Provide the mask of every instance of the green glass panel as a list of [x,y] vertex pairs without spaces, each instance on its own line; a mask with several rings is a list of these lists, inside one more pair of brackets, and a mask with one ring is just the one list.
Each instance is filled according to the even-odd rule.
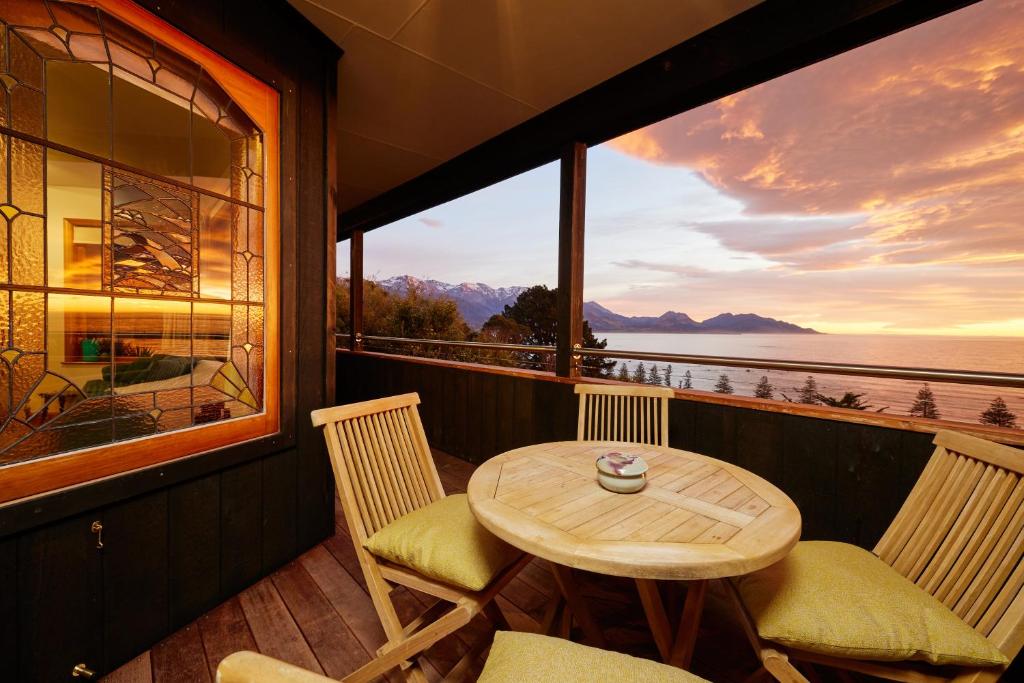
[[110,75],[107,66],[84,63],[49,61],[46,68],[47,80],[46,98],[47,116],[47,137],[51,141],[106,158],[110,156]]

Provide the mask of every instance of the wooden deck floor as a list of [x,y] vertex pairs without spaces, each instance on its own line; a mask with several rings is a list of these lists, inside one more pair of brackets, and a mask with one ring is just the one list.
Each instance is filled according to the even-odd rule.
[[[271,575],[199,618],[105,678],[115,683],[212,683],[218,663],[228,654],[243,649],[258,651],[338,679],[367,661],[385,639],[365,587],[365,583],[339,507],[335,535]],[[657,657],[632,581],[586,575],[582,588],[607,636],[611,648],[639,656]],[[756,669],[756,662],[721,598],[712,592],[704,615],[692,669],[711,681],[742,681]],[[535,630],[555,589],[545,562],[536,559],[498,596],[498,602],[514,629]],[[480,617],[457,634],[434,645],[420,661],[429,679],[440,680],[474,642],[492,636],[488,622]],[[474,466],[435,450],[439,474],[448,493],[464,491]],[[399,587],[394,597],[403,620],[420,613],[430,598]]]

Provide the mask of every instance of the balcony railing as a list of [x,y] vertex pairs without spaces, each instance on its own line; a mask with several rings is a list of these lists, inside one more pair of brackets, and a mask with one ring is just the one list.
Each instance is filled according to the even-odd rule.
[[[609,349],[586,349],[579,350],[581,355],[606,358],[731,367],[811,373],[818,373],[891,379],[949,383],[1024,389],[1024,374],[926,368],[771,359],[667,353]],[[431,346],[441,348],[472,349],[483,351],[498,351],[537,354],[555,354],[555,346],[437,340],[367,335],[363,337],[364,343],[378,345]],[[347,341],[350,335],[338,334],[338,341]]]

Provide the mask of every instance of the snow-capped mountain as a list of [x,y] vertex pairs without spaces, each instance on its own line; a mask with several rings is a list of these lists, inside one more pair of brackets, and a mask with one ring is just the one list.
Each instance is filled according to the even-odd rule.
[[472,328],[478,328],[494,314],[502,312],[505,305],[511,305],[526,287],[501,287],[495,288],[483,283],[468,283],[452,284],[430,279],[424,280],[408,275],[400,275],[376,282],[385,290],[403,295],[413,286],[424,296],[433,298],[446,297],[455,301],[463,317]]
[[[657,332],[680,333],[761,333],[818,334],[815,330],[790,323],[749,313],[736,314],[722,313],[703,321],[696,321],[683,312],[669,311],[659,316],[625,316],[614,312],[595,302],[584,302],[584,315],[594,332]],[[483,283],[468,283],[452,284],[430,279],[424,280],[407,274],[377,281],[378,285],[387,291],[403,295],[413,286],[421,295],[432,298],[446,297],[454,300],[465,321],[473,328],[478,328],[493,315],[502,313],[506,305],[511,305],[527,287],[507,287],[495,288]]]

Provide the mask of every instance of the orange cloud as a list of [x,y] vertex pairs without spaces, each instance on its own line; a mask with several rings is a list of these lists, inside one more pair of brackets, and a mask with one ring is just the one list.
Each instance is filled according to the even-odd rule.
[[[736,249],[746,249],[800,268],[865,267],[886,263],[918,264],[1022,262],[1020,226],[1024,203],[1024,1],[989,0],[619,138],[610,144],[619,151],[657,163],[688,166],[722,192],[743,202],[762,234],[743,235],[743,227],[712,225],[701,228]],[[765,231],[763,218],[780,216],[860,216],[860,222],[838,231],[833,224],[789,234],[783,228]],[[829,250],[820,261],[808,249]]]

